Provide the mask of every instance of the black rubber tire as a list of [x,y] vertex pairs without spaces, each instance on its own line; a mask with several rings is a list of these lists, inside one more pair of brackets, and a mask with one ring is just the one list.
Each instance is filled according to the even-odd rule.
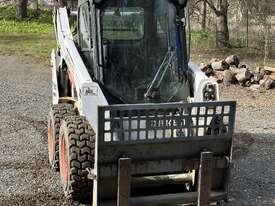
[[65,193],[67,197],[82,203],[92,203],[93,187],[93,181],[87,178],[88,173],[87,168],[94,169],[94,160],[95,138],[95,134],[88,121],[84,117],[76,116],[72,116],[70,117],[65,117],[61,124],[60,133],[60,140],[59,144],[60,156],[59,155],[60,163],[60,169],[61,183]]
[[49,158],[49,162],[51,166],[55,171],[59,171],[59,133],[61,122],[64,117],[68,115],[76,115],[76,113],[74,109],[72,104],[62,103],[61,104],[55,105],[51,107],[49,112],[48,119],[48,144]]

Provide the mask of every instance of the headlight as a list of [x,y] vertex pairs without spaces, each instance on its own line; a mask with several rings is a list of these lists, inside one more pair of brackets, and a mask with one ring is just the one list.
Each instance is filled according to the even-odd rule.
[[217,100],[216,95],[217,97],[217,93],[216,86],[214,85],[209,83],[209,84],[206,85],[203,90],[203,100],[206,101],[215,101]]

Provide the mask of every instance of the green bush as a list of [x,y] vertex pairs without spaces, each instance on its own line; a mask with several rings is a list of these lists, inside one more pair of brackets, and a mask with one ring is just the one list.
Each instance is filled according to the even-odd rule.
[[215,46],[215,34],[213,32],[197,30],[193,30],[191,33],[191,47],[194,48],[210,48],[214,46]]
[[230,47],[233,48],[238,48],[236,49],[240,48],[244,48],[245,46],[245,41],[244,43],[242,39],[235,38],[231,38],[230,41]]

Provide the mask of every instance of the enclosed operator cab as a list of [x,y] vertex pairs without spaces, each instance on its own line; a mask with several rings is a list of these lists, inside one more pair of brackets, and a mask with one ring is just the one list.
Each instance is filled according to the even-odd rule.
[[171,102],[186,101],[188,96],[190,96],[190,85],[187,77],[188,65],[188,59],[186,43],[185,24],[185,11],[186,1],[158,0],[107,0],[105,1],[83,1],[79,3],[78,20],[78,44],[80,49],[89,68],[90,73],[95,81],[99,82],[110,104],[119,103]]

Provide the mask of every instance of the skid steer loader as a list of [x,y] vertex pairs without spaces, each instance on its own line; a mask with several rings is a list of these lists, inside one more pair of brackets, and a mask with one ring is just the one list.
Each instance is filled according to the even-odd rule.
[[122,206],[196,204],[200,206],[227,200],[231,161],[232,145],[236,106],[235,102],[220,102],[218,84],[205,76],[189,58],[187,0],[79,0],[76,8],[60,7],[55,9],[54,16],[55,31],[58,48],[51,53],[52,68],[52,106],[49,113],[48,134],[49,159],[51,167],[60,172],[61,182],[66,196],[81,202],[92,202],[93,206],[113,205]]

